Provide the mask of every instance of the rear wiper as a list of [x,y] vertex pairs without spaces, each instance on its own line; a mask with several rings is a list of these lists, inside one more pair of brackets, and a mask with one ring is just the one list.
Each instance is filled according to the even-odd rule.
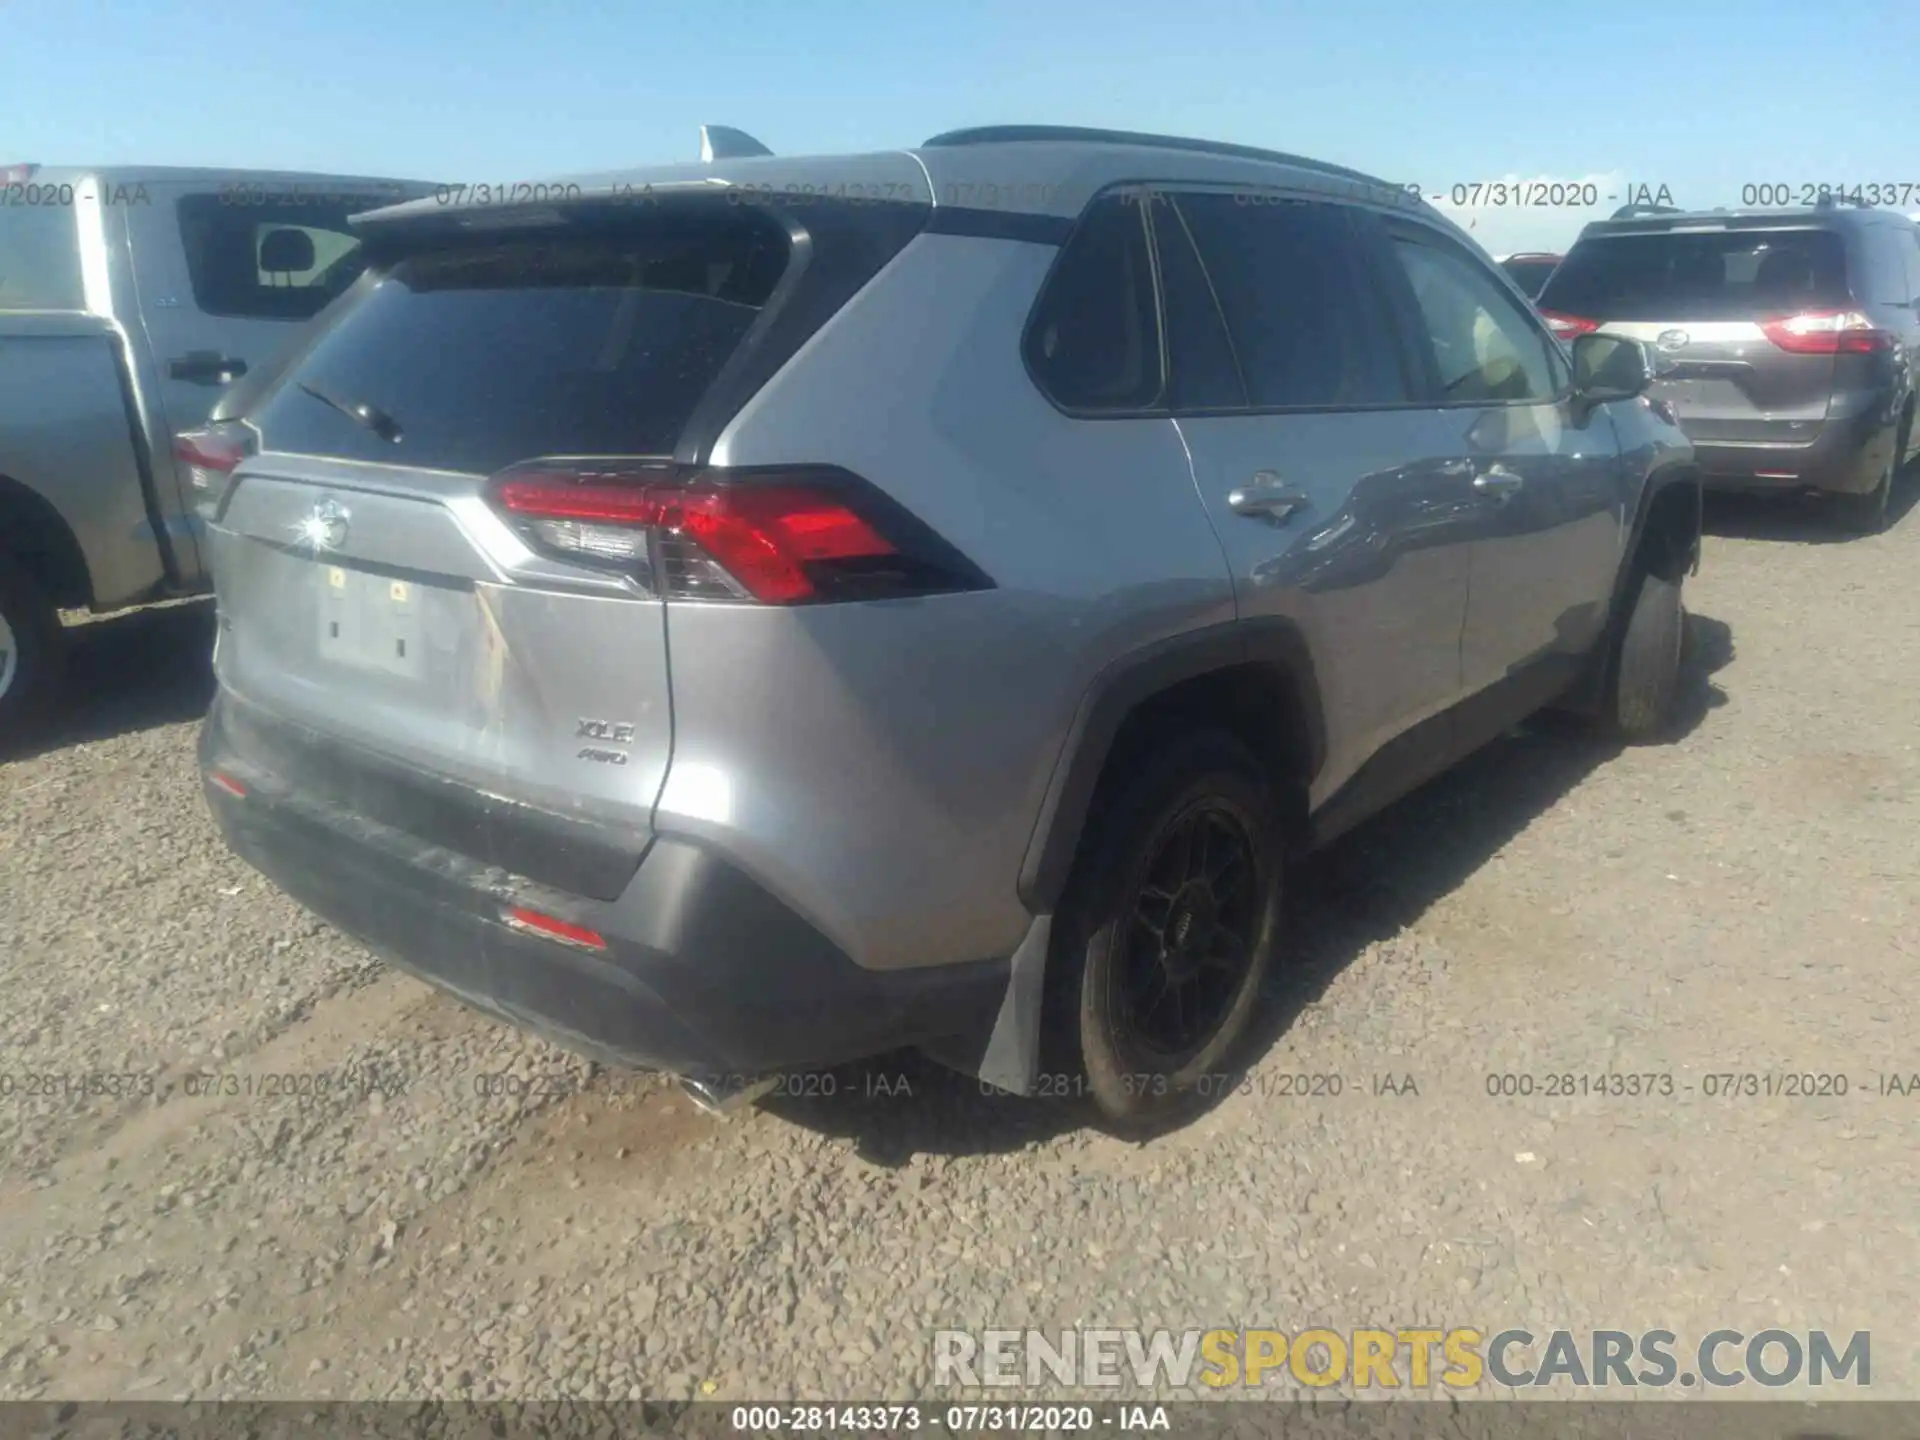
[[386,412],[369,404],[339,397],[309,383],[297,381],[297,388],[342,413],[389,442],[398,443],[403,436],[396,420]]

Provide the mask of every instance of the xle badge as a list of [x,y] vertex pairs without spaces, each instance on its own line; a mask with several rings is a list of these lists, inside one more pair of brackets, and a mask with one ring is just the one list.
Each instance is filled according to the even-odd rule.
[[[577,722],[576,738],[585,738],[610,742],[619,745],[630,744],[634,737],[635,726],[628,722],[618,722],[582,717]],[[626,752],[594,746],[585,746],[578,751],[576,758],[602,764],[625,765],[630,760]]]

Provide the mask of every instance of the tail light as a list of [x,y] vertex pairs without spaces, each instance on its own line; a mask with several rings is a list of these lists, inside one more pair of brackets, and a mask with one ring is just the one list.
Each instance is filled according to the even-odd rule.
[[1597,331],[1600,321],[1543,309],[1540,313],[1556,336],[1564,341],[1570,341],[1581,335]]
[[197,431],[184,432],[176,436],[173,446],[174,457],[186,470],[188,484],[195,502],[215,507],[224,494],[233,471],[253,452],[254,433],[238,421],[217,422]]
[[490,502],[534,549],[572,563],[629,574],[665,598],[728,599],[778,605],[892,598],[988,588],[992,582],[946,542],[864,480],[836,467],[691,470],[664,462],[541,460],[511,467],[491,479]]
[[1875,327],[1868,316],[1855,311],[1820,311],[1803,313],[1766,322],[1761,327],[1770,341],[1790,353],[1816,355],[1886,353],[1895,347],[1892,333]]

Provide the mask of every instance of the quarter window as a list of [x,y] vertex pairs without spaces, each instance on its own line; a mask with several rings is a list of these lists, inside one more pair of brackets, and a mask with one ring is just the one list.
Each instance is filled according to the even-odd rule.
[[1082,411],[1137,411],[1158,405],[1163,389],[1158,326],[1143,204],[1130,194],[1118,193],[1095,201],[1064,248],[1038,304],[1024,344],[1031,372],[1044,391],[1061,407]]

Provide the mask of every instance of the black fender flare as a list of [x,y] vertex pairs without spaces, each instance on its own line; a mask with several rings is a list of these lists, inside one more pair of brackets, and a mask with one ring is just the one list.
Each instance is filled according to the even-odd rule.
[[1031,914],[1051,914],[1064,894],[1101,777],[1124,725],[1139,706],[1171,688],[1218,671],[1249,664],[1274,666],[1289,691],[1302,734],[1296,739],[1305,752],[1305,780],[1318,772],[1326,753],[1325,721],[1310,647],[1302,630],[1291,620],[1277,617],[1251,621],[1235,620],[1180,634],[1119,657],[1096,675],[1082,697],[1042,801],[1018,878],[1018,896]]
[[1608,602],[1607,621],[1580,678],[1560,703],[1567,710],[1590,713],[1598,707],[1604,694],[1623,609],[1638,564],[1645,531],[1655,503],[1660,496],[1682,486],[1692,491],[1686,503],[1692,515],[1692,541],[1686,552],[1675,558],[1680,576],[1699,572],[1704,526],[1704,483],[1699,469],[1690,457],[1671,459],[1652,470],[1641,487]]

